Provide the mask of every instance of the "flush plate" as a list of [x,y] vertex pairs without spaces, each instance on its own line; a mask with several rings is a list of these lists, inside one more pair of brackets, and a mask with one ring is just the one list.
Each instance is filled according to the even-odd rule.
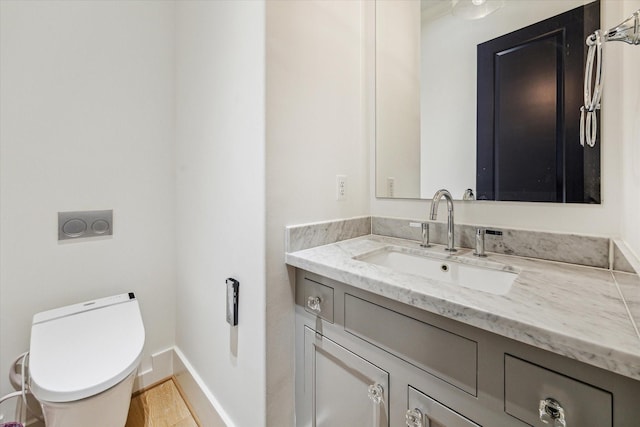
[[58,240],[65,240],[109,235],[113,234],[113,210],[101,210],[99,211],[86,211],[64,212],[58,212]]

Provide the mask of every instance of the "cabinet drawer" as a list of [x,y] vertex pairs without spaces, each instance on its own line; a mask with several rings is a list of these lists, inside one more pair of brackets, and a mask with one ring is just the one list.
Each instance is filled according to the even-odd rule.
[[[480,427],[480,426],[454,411],[412,387],[409,387],[408,400],[408,410],[406,416],[406,426],[453,427]],[[414,419],[418,416],[418,420]]]
[[477,391],[477,346],[476,342],[404,315],[345,293],[345,316],[344,320],[345,330],[392,353],[418,367],[474,396]]
[[[302,304],[304,304],[305,310],[310,313],[316,315],[332,324],[334,321],[334,291],[331,287],[312,281],[305,277],[302,282],[302,289],[303,299]],[[319,300],[314,299],[319,298]]]
[[509,355],[505,355],[505,412],[533,426],[550,426],[541,420],[540,409],[541,402],[550,397],[558,402],[564,411],[564,416],[567,426],[593,427],[612,427],[612,395],[608,392]]

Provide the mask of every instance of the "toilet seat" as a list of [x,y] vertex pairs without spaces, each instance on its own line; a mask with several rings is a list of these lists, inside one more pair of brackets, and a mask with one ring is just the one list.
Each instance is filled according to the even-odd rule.
[[35,397],[40,401],[57,402],[69,402],[86,398],[100,393],[114,386],[127,377],[137,368],[141,358],[145,337],[145,333],[138,303],[133,293],[118,295],[38,313],[34,316],[32,325],[29,362],[30,388]]

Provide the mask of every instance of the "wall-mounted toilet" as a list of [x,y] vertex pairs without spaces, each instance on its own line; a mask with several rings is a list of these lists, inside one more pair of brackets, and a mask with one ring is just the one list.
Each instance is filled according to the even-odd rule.
[[33,319],[31,334],[29,363],[30,389],[42,406],[46,427],[123,427],[126,422],[136,370],[140,362],[145,339],[145,333],[138,302],[133,293],[128,293],[64,307],[36,314]]

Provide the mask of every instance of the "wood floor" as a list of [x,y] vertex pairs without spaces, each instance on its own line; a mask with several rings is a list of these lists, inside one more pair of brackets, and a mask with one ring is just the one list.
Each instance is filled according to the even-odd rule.
[[136,395],[132,398],[127,421],[125,427],[199,427],[199,426],[179,392],[173,380],[170,379]]

